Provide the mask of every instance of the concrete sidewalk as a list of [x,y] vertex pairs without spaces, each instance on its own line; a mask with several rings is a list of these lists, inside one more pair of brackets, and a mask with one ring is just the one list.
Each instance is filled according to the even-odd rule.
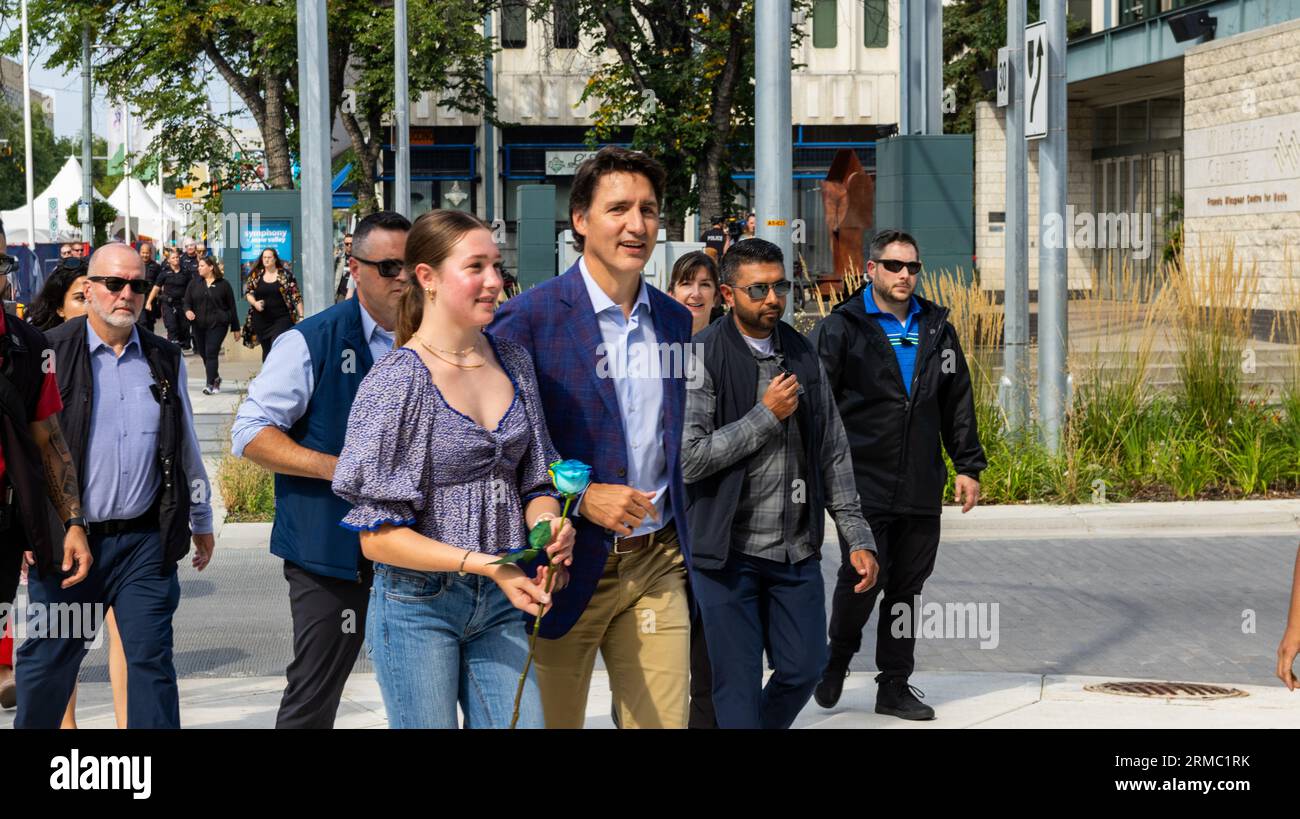
[[[869,673],[853,673],[846,681],[843,698],[835,709],[825,710],[810,702],[796,721],[795,728],[860,729],[1004,728],[1116,728],[1141,729],[1212,728],[1300,728],[1300,692],[1293,693],[1280,686],[1237,686],[1249,696],[1210,701],[1150,699],[1085,692],[1082,686],[1115,678],[1001,673],[916,673],[911,682],[926,693],[926,702],[936,707],[937,719],[929,722],[910,722],[873,713],[875,685]],[[279,677],[191,678],[180,681],[182,722],[184,728],[273,728],[284,679]],[[348,684],[335,726],[341,728],[385,728],[388,724],[374,674],[354,674]],[[81,728],[115,728],[109,685],[105,683],[82,683],[78,696],[78,721]],[[586,728],[612,728],[607,674],[599,669],[594,673],[587,710]],[[0,729],[12,726],[14,710],[0,712]]]

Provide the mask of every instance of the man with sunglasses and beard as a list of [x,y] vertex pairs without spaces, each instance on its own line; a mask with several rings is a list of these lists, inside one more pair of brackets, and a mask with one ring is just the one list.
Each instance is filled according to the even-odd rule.
[[287,684],[277,715],[276,728],[332,728],[342,692],[363,643],[372,568],[361,552],[357,534],[336,525],[352,508],[331,489],[337,458],[343,447],[349,413],[359,385],[375,363],[392,349],[401,300],[409,279],[403,262],[410,221],[395,212],[379,212],[362,219],[355,229],[349,269],[357,295],[300,322],[277,337],[232,427],[232,451],[275,473],[276,513],[269,550],[284,561],[294,633],[293,658],[286,670]]
[[955,499],[967,513],[977,504],[980,493],[979,477],[987,462],[978,434],[970,373],[947,309],[913,294],[922,267],[917,240],[900,230],[883,230],[873,238],[866,267],[867,283],[838,306],[809,335],[823,362],[849,437],[858,493],[879,549],[880,581],[866,594],[856,594],[861,572],[850,560],[849,545],[840,540],[843,559],[833,595],[827,666],[813,696],[822,708],[832,708],[839,700],[850,661],[860,647],[861,635],[878,596],[883,592],[876,640],[877,692],[875,712],[910,720],[933,720],[935,710],[918,699],[924,695],[907,681],[914,669],[916,606],[936,558],[940,535],[940,515],[947,472],[940,448],[941,442],[956,470]]
[[[59,421],[80,483],[82,516],[65,524],[84,526],[89,535],[90,571],[73,573],[61,549],[33,549],[36,566],[29,576],[29,636],[19,649],[16,670],[18,706],[15,728],[58,728],[76,683],[78,670],[107,606],[112,605],[128,664],[128,728],[180,728],[172,623],[180,592],[176,563],[195,545],[194,567],[203,570],[215,549],[210,494],[186,390],[187,376],[179,347],[135,326],[151,283],[140,256],[127,244],[110,244],[95,251],[89,262],[86,290],[88,315],[68,320],[48,334],[63,407]],[[89,619],[55,618],[49,614],[71,607],[90,614]]]
[[[691,583],[704,626],[713,678],[713,703],[719,728],[788,729],[811,696],[824,664],[825,597],[820,558],[825,512],[830,513],[861,574],[854,590],[860,595],[873,585],[876,569],[872,531],[863,517],[855,486],[847,438],[823,368],[812,345],[781,318],[790,289],[780,248],[764,239],[753,238],[733,245],[720,262],[721,290],[731,312],[693,337],[700,347],[696,377],[688,388],[681,458],[692,544]],[[763,685],[763,656],[766,649],[775,671]]]

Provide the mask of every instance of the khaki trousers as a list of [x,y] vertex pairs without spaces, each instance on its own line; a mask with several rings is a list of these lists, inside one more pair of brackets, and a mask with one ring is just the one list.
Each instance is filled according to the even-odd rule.
[[598,649],[609,673],[615,719],[621,728],[686,728],[688,717],[690,633],[686,569],[674,526],[657,531],[654,542],[623,556],[610,553],[596,591],[575,626],[562,638],[537,640],[535,664],[547,728],[582,728],[585,722],[587,697]]

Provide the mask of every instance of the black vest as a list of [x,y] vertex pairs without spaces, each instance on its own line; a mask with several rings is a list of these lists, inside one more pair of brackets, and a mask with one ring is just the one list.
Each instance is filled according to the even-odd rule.
[[[154,379],[154,396],[160,405],[157,463],[162,479],[157,501],[164,552],[163,570],[167,571],[188,552],[190,541],[189,517],[191,488],[184,472],[182,454],[189,419],[178,391],[187,387],[179,381],[180,348],[146,330],[137,328],[142,350]],[[87,318],[77,317],[55,328],[47,336],[55,351],[56,371],[64,407],[60,421],[84,491],[85,456],[88,449],[93,402],[93,379],[87,340]]]
[[[784,322],[778,322],[775,329],[787,369],[793,371],[803,389],[794,417],[805,451],[809,537],[818,556],[824,533],[824,493],[821,452],[826,410],[815,401],[822,388],[817,353],[804,337]],[[702,569],[720,569],[725,565],[731,549],[733,521],[744,485],[747,462],[743,460],[686,486],[688,520],[692,542],[692,566]],[[703,346],[703,363],[715,387],[714,430],[740,419],[757,403],[758,363],[730,317],[723,317],[698,333],[692,341]]]
[[41,331],[10,314],[5,314],[5,332],[0,338],[0,358],[4,359],[0,373],[0,445],[5,461],[5,482],[14,490],[14,519],[12,525],[0,534],[0,540],[6,551],[12,548],[30,549],[43,560],[56,553],[61,562],[64,530],[57,511],[49,500],[43,461],[28,426],[34,416],[45,377],[44,352],[49,346]]

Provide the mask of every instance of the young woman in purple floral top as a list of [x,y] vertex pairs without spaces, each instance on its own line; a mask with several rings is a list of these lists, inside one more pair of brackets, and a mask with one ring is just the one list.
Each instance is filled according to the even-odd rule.
[[[403,301],[395,349],[377,363],[358,387],[332,489],[354,507],[341,524],[359,531],[363,553],[376,564],[367,618],[367,641],[391,727],[456,727],[458,703],[468,727],[508,727],[516,688],[527,654],[527,634],[519,609],[533,616],[550,605],[544,568],[532,579],[514,564],[494,564],[502,553],[527,546],[527,531],[542,518],[556,520],[547,550],[558,567],[571,563],[574,528],[558,519],[560,508],[546,469],[557,457],[547,432],[531,358],[522,347],[481,331],[492,319],[503,280],[497,268],[501,255],[485,223],[458,211],[434,211],[417,218],[407,239],[405,263],[413,278]],[[519,726],[542,727],[542,710],[535,682],[529,678],[521,705]],[[560,567],[556,589],[566,580]]]

